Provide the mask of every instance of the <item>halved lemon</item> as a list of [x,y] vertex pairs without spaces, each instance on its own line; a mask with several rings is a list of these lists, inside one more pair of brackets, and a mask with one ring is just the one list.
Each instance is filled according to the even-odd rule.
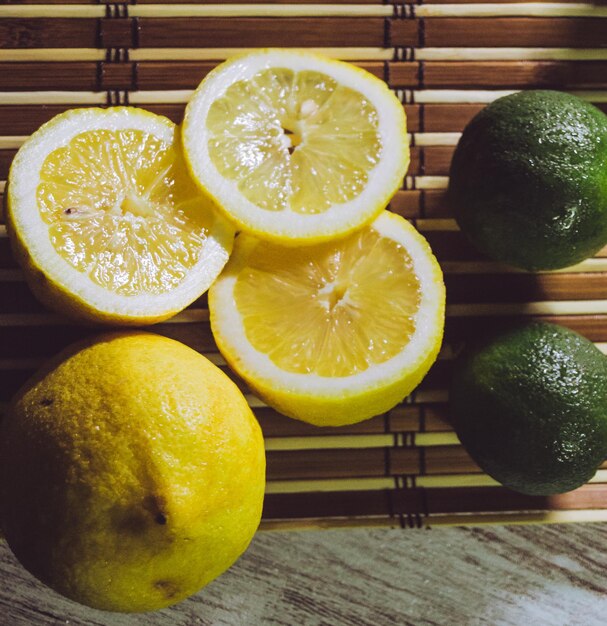
[[352,65],[307,52],[270,49],[232,58],[215,69],[203,80],[187,106],[183,127],[184,147],[193,176],[238,226],[261,238],[285,244],[318,242],[344,235],[372,220],[384,208],[402,183],[409,161],[406,121],[403,106],[383,81]]
[[297,249],[283,247],[242,234],[237,237],[233,254],[223,273],[208,292],[212,330],[219,349],[229,364],[264,401],[286,415],[315,424],[335,426],[357,422],[389,410],[418,385],[436,358],[441,344],[444,322],[445,293],[441,270],[426,241],[405,219],[385,211],[372,224],[341,240]]
[[166,319],[182,309],[205,292],[226,263],[232,247],[234,230],[192,181],[183,160],[175,125],[168,119],[136,108],[118,107],[106,109],[91,108],[71,110],[52,119],[33,134],[19,150],[10,169],[7,199],[7,229],[31,289],[49,306],[76,317],[95,322],[134,324],[152,323]]

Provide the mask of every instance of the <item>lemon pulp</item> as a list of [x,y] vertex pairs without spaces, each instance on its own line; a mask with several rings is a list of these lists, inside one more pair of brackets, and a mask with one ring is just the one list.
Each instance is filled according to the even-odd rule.
[[235,182],[243,196],[259,208],[274,211],[290,210],[302,214],[324,213],[334,205],[351,201],[365,189],[370,172],[379,162],[382,149],[378,128],[378,113],[370,101],[357,91],[339,84],[328,75],[312,70],[297,71],[278,67],[260,71],[248,79],[235,82],[211,105],[206,121],[209,138],[208,150],[211,160],[222,176]]
[[342,377],[360,373],[399,354],[407,344],[415,331],[421,296],[420,280],[414,271],[412,259],[403,246],[371,229],[366,229],[342,241],[298,249],[290,249],[267,243],[258,244],[246,267],[238,276],[234,289],[235,303],[240,313],[247,338],[255,349],[265,354],[284,371],[330,377]]
[[144,130],[102,130],[86,131],[72,138],[66,145],[51,152],[44,161],[36,194],[41,217],[48,226],[51,243],[58,254],[95,283],[120,295],[159,294],[170,290],[179,284],[198,260],[204,247],[210,225],[209,218],[201,208],[200,192],[190,180],[178,148]]

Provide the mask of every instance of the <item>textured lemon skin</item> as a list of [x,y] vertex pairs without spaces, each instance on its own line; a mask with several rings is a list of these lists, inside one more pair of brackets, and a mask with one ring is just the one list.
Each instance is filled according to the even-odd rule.
[[[196,120],[192,119],[188,105],[182,124],[182,135],[184,139],[184,156],[191,176],[200,188],[235,226],[239,230],[247,232],[263,240],[269,241],[285,246],[313,245],[345,237],[372,222],[386,207],[395,194],[401,187],[410,163],[410,150],[407,135],[406,116],[403,109],[393,130],[394,134],[403,138],[400,154],[398,156],[399,166],[383,187],[383,193],[374,198],[374,203],[364,213],[357,222],[343,225],[341,229],[328,232],[320,228],[316,232],[298,236],[292,234],[275,232],[258,228],[233,213],[224,205],[219,197],[211,192],[198,175],[190,154],[188,150],[189,136],[195,133],[194,127]],[[402,107],[386,83],[363,69],[348,63],[306,50],[288,49],[289,54],[297,54],[337,66],[348,65],[352,71],[357,73],[367,81],[375,83],[385,92],[386,100],[392,106],[396,105]],[[243,53],[232,56],[208,73],[195,90],[195,94],[205,90],[211,79],[231,65],[246,59],[252,53]],[[256,49],[255,54],[280,52],[279,48]]]
[[198,353],[173,340],[139,331],[104,335],[96,341],[75,346],[34,377],[16,396],[0,428],[0,505],[2,529],[14,554],[32,574],[67,597],[97,609],[128,612],[157,610],[175,603],[194,593],[228,568],[247,547],[260,521],[265,481],[265,456],[261,431],[242,394],[226,375]]
[[[443,338],[445,314],[445,289],[441,269],[427,241],[414,228],[408,228],[409,235],[415,238],[424,249],[427,257],[431,261],[432,273],[431,280],[438,289],[438,302],[433,312],[433,317],[423,321],[429,339],[426,350],[395,375],[372,386],[362,386],[354,385],[345,391],[321,394],[316,392],[304,393],[269,379],[263,378],[239,357],[238,348],[233,345],[231,337],[221,332],[218,321],[222,314],[220,300],[217,294],[217,282],[208,292],[211,327],[217,346],[230,367],[241,376],[258,397],[285,415],[318,426],[338,426],[356,423],[388,411],[401,401],[419,385],[438,356]],[[403,219],[388,213],[389,217],[397,223]],[[238,255],[238,245],[234,253]]]

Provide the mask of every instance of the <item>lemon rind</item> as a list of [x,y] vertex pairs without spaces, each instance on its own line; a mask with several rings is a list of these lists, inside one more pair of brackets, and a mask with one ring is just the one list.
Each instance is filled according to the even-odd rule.
[[212,332],[220,351],[228,363],[264,401],[287,415],[306,421],[323,425],[337,425],[357,422],[390,409],[412,391],[420,382],[436,358],[441,344],[444,325],[445,305],[445,292],[441,269],[425,239],[403,218],[386,211],[371,225],[378,233],[403,245],[411,257],[414,270],[419,277],[422,288],[420,307],[416,316],[416,328],[410,342],[398,355],[363,372],[343,377],[323,377],[316,374],[302,374],[287,372],[280,368],[265,354],[255,349],[249,342],[233,296],[236,279],[257,244],[250,236],[242,235],[237,239],[233,256],[220,277],[209,291],[209,307]]
[[[305,51],[293,50],[266,49],[233,57],[210,72],[197,88],[186,108],[183,126],[183,136],[185,156],[193,178],[215,201],[224,212],[239,228],[266,240],[272,240],[286,245],[295,244],[317,243],[345,235],[370,222],[385,208],[396,191],[401,185],[409,164],[409,147],[406,137],[406,118],[402,104],[384,82],[362,69],[343,62]],[[196,125],[198,120],[205,120],[210,106],[232,84],[270,67],[287,67],[296,71],[313,69],[327,74],[343,85],[362,93],[377,109],[379,116],[379,132],[383,147],[380,163],[369,172],[369,181],[363,191],[351,201],[333,206],[323,213],[303,215],[292,211],[269,211],[260,208],[245,198],[237,189],[237,183],[222,176],[214,165],[208,153],[205,130]]]
[[234,233],[232,225],[217,212],[200,258],[179,286],[162,294],[154,295],[122,296],[94,283],[84,274],[73,267],[55,251],[48,235],[48,228],[37,211],[36,189],[39,183],[39,173],[48,154],[57,148],[67,145],[73,137],[89,130],[120,130],[133,129],[149,132],[163,141],[172,142],[177,128],[168,118],[130,107],[116,107],[105,109],[92,107],[71,110],[57,116],[38,129],[22,146],[11,165],[7,193],[7,228],[15,253],[25,272],[28,283],[37,296],[53,309],[65,312],[72,316],[94,322],[133,324],[152,323],[166,319],[184,308],[205,292],[226,263],[231,252]]

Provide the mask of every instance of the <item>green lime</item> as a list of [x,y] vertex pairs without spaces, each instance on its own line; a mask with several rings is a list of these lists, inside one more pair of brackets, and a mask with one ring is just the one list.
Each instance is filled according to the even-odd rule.
[[562,92],[537,90],[521,92],[498,99],[481,111],[466,127],[455,151],[451,166],[449,196],[458,222],[463,232],[478,249],[492,258],[528,270],[546,270],[567,267],[593,255],[607,243],[607,116],[594,106],[574,96]]
[[481,468],[505,486],[525,494],[547,495],[569,491],[587,482],[594,474],[607,455],[607,358],[589,341],[571,330],[544,322],[531,322],[507,330],[483,345],[468,350],[455,362],[450,397],[450,413],[456,431],[463,445]]

